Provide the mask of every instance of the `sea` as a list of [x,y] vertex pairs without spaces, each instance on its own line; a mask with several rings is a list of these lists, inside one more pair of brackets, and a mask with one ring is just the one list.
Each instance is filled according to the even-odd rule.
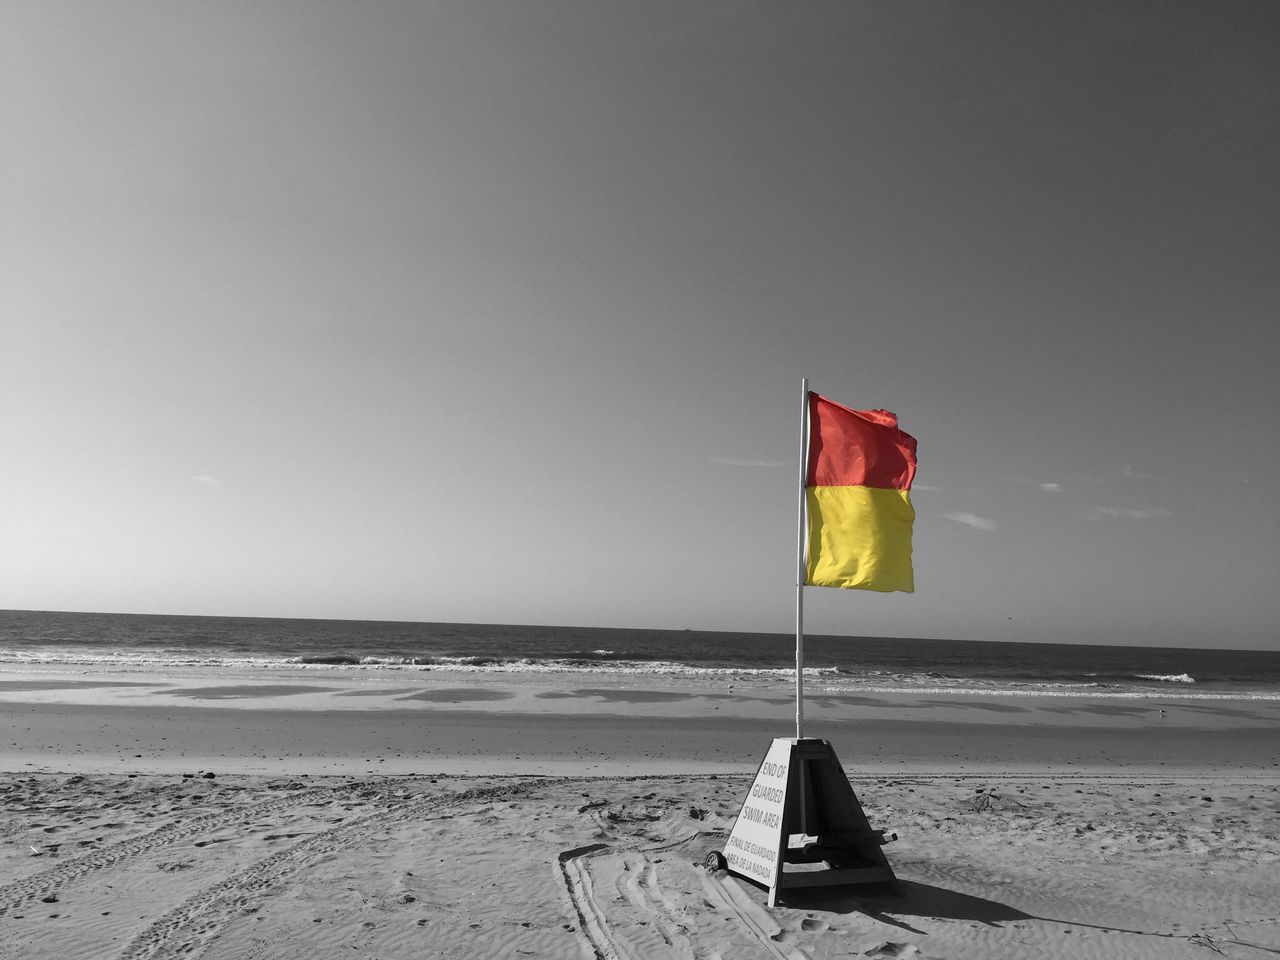
[[[184,668],[233,672],[282,670],[357,673],[429,671],[603,675],[785,685],[794,684],[795,636],[784,634],[522,625],[150,615],[0,610],[0,670],[66,665],[94,668]],[[805,683],[809,689],[833,692],[963,692],[1037,696],[1280,700],[1280,651],[1258,651],[811,635],[804,638]]]

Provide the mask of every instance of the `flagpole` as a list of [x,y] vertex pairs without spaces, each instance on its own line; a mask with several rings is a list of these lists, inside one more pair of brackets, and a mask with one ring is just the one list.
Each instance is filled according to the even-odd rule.
[[797,550],[796,625],[796,739],[803,739],[803,588],[806,577],[805,536],[807,468],[809,435],[809,388],[807,378],[802,378],[802,422],[798,493]]

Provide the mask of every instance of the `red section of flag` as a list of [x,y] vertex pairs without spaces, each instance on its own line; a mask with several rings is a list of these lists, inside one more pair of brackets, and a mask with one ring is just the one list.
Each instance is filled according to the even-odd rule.
[[811,392],[809,396],[809,451],[806,478],[806,486],[863,486],[892,489],[909,490],[916,470],[916,440],[898,428],[897,416],[885,410],[858,411],[843,406]]

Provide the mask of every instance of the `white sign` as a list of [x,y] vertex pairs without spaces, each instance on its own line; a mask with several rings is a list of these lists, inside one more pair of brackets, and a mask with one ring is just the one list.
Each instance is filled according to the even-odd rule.
[[780,738],[774,740],[759,769],[730,834],[724,853],[729,870],[770,887],[776,886],[785,840],[783,825],[789,767],[794,740]]

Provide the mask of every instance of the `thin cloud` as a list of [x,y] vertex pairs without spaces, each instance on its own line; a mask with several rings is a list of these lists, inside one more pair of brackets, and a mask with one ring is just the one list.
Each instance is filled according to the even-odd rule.
[[996,530],[996,525],[993,520],[965,512],[949,512],[941,514],[943,518],[966,525],[979,530],[990,532]]
[[777,468],[790,466],[789,462],[719,457],[712,457],[709,462],[720,465],[738,467]]
[[937,486],[925,484],[913,483],[911,488],[912,492],[920,491],[929,492],[937,492],[943,490],[944,488]]
[[1016,476],[1011,478],[1016,483],[1034,486],[1045,492],[1056,493],[1063,492],[1062,484],[1055,482],[1043,482],[1024,477]]
[[1172,515],[1170,510],[1146,507],[1133,508],[1096,507],[1086,516],[1087,520],[1103,519],[1142,520]]
[[1121,476],[1128,479],[1140,479],[1138,480],[1154,479],[1154,475],[1136,471],[1131,465],[1124,465],[1121,469]]
[[215,478],[207,475],[192,475],[190,479],[201,484],[212,486],[218,485],[219,481]]

